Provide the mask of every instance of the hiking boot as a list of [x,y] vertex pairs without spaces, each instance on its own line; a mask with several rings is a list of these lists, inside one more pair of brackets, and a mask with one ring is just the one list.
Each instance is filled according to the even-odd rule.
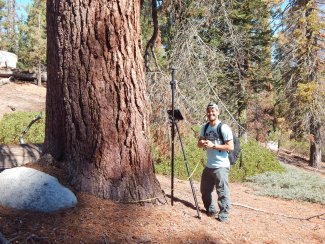
[[227,222],[229,220],[228,217],[229,216],[216,216],[216,219],[221,222]]
[[208,217],[212,217],[217,218],[218,217],[218,213],[214,212],[207,211],[206,213]]

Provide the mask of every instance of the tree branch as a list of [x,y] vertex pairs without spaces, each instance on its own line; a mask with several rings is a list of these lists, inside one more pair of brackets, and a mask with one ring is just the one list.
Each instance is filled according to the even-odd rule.
[[292,219],[305,220],[309,221],[310,219],[318,217],[325,215],[325,213],[323,213],[315,215],[305,218],[295,217],[282,214],[279,214],[270,212],[260,209],[255,208],[245,205],[237,203],[231,203],[231,205],[243,207],[249,209],[256,211],[261,212],[268,214],[280,216]]
[[154,28],[153,34],[146,46],[145,55],[145,65],[146,71],[150,71],[150,66],[149,68],[150,60],[150,49],[153,49],[155,43],[158,36],[158,16],[157,11],[158,13],[157,6],[157,2],[156,0],[152,0],[152,16]]

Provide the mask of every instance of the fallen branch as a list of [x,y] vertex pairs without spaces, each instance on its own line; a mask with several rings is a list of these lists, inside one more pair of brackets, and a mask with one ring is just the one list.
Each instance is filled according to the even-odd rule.
[[167,203],[167,201],[165,195],[163,195],[164,199],[165,199],[165,203],[163,203],[160,199],[160,197],[155,197],[146,199],[142,199],[137,201],[133,201],[123,202],[121,203],[130,204],[134,204],[141,203],[152,202],[156,200],[161,203],[163,204]]
[[38,115],[33,118],[33,119],[21,134],[19,137],[19,140],[20,144],[25,144],[24,139],[23,141],[23,137],[28,131],[33,124],[39,120],[42,119],[42,113],[41,111]]
[[250,209],[255,211],[262,212],[268,214],[280,216],[292,219],[302,220],[306,220],[308,221],[313,218],[319,217],[325,215],[325,213],[323,213],[306,218],[295,217],[282,214],[274,213],[270,212],[260,209],[255,208],[245,205],[237,203],[231,203],[231,205],[238,206]]
[[[305,220],[309,220],[313,218],[319,217],[325,215],[325,213],[323,213],[321,214],[315,215],[308,218]],[[325,220],[322,218],[321,218],[321,219]]]

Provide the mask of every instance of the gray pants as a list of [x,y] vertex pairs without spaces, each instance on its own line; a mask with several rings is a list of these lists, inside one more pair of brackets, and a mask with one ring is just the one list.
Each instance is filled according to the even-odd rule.
[[214,202],[213,195],[214,186],[215,186],[218,197],[219,214],[218,215],[219,218],[227,219],[229,214],[230,206],[230,192],[228,180],[229,168],[220,168],[214,169],[205,167],[205,168],[202,174],[201,181],[201,186],[200,188],[205,209],[209,213],[217,213]]

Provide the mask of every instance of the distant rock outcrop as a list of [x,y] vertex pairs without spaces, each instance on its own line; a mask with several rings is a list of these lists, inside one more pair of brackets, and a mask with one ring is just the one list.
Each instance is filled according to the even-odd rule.
[[16,66],[18,58],[16,54],[9,52],[0,50],[0,67],[9,68],[16,68]]

